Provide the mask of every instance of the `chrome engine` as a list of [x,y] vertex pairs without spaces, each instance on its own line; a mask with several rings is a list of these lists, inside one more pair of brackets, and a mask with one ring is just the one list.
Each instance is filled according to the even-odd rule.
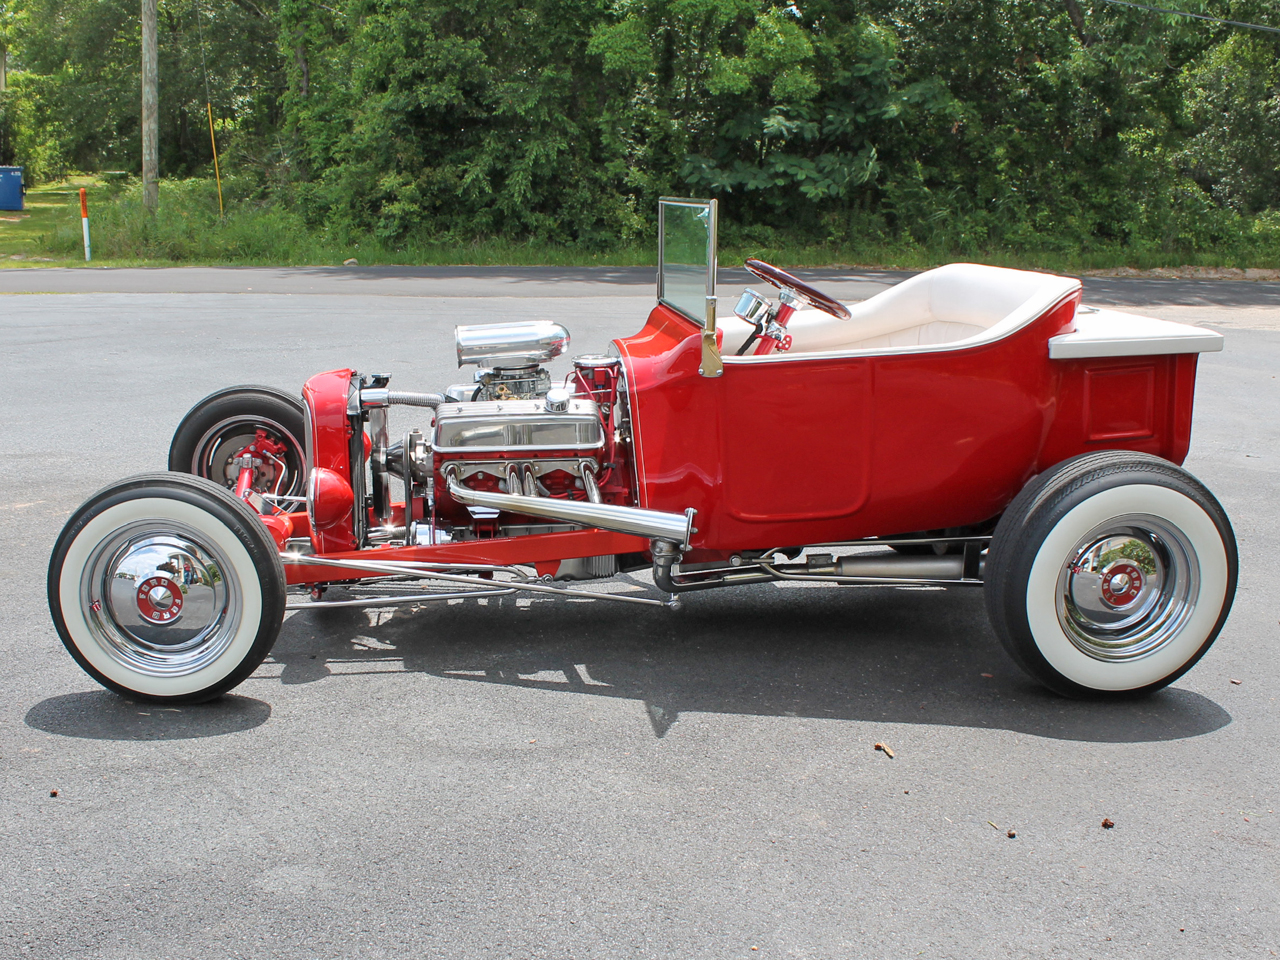
[[566,389],[552,387],[550,373],[540,364],[561,355],[571,341],[567,329],[549,320],[455,327],[458,366],[478,365],[474,383],[453,385],[445,393],[451,402],[438,407],[430,444],[437,518],[453,526],[454,536],[515,535],[574,528],[570,524],[514,523],[509,513],[498,524],[499,510],[460,503],[448,494],[450,481],[472,491],[600,503],[598,484],[605,438],[600,406],[593,399],[575,398]]
[[457,521],[488,519],[497,512],[478,507],[463,507],[447,495],[450,480],[474,490],[534,497],[550,497],[601,502],[597,482],[605,440],[599,405],[591,400],[573,398],[563,389],[551,389],[543,399],[453,403],[438,407],[431,445],[437,507]]
[[[692,512],[669,514],[631,506],[630,469],[619,448],[629,437],[620,359],[606,356],[579,356],[565,386],[553,386],[549,373],[538,364],[561,354],[570,339],[563,327],[547,321],[456,328],[459,364],[489,364],[477,374],[477,386],[455,385],[445,395],[391,390],[386,376],[360,378],[348,402],[348,413],[367,422],[369,486],[366,494],[362,478],[355,493],[356,538],[360,542],[438,542],[570,531],[590,527],[686,545],[692,532]],[[389,437],[388,408],[396,405],[432,408],[435,420],[429,431],[412,430],[394,443]],[[617,571],[616,556],[562,560],[554,576],[558,579],[592,579]],[[402,484],[404,509],[392,510],[391,484]],[[362,528],[367,502],[373,523]]]

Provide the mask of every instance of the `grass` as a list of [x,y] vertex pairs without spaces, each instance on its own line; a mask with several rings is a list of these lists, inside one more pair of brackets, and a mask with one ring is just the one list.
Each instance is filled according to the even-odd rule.
[[50,252],[48,240],[57,229],[72,221],[79,233],[78,191],[82,187],[100,189],[100,185],[94,177],[74,177],[61,183],[28,188],[24,200],[24,211],[0,211],[0,266],[30,266],[36,263],[66,265],[75,255],[65,253],[58,255]]
[[[153,218],[142,209],[137,183],[122,190],[84,176],[62,184],[31,189],[27,195],[29,218],[13,224],[0,221],[0,266],[72,266],[83,262],[82,232],[78,206],[78,187],[88,187],[93,266],[294,266],[339,265],[352,258],[362,265],[486,265],[615,266],[654,265],[655,253],[651,244],[633,244],[598,253],[564,245],[491,239],[472,242],[416,241],[388,245],[366,235],[346,242],[308,228],[298,215],[279,206],[260,204],[235,196],[244,186],[223,180],[227,191],[227,216],[219,216],[216,190],[210,180],[162,181],[158,212]],[[24,254],[24,259],[7,259],[15,254]]]
[[[84,263],[78,200],[79,187],[88,188],[94,266],[254,265],[275,266],[339,265],[353,258],[361,265],[654,266],[656,259],[655,243],[635,242],[600,251],[542,242],[420,240],[389,244],[367,235],[347,240],[307,226],[296,213],[277,205],[262,204],[251,200],[252,183],[226,179],[227,215],[220,217],[214,183],[204,180],[162,181],[158,214],[150,216],[141,207],[139,186],[108,185],[89,175],[28,190],[24,212],[0,212],[0,266],[76,266]],[[844,267],[923,269],[958,260],[1071,273],[1118,269],[1280,267],[1280,251],[1273,242],[1253,246],[1251,255],[1226,250],[1190,255],[1116,247],[1093,251],[945,250],[901,240],[847,244],[797,243],[774,231],[736,230],[725,229],[719,257],[722,266],[735,266],[752,256],[792,268],[839,266]]]

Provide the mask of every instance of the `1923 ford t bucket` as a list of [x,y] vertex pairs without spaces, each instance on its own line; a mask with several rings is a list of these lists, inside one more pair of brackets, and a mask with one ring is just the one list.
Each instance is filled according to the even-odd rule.
[[[552,321],[457,328],[458,363],[481,366],[473,381],[437,394],[399,391],[384,377],[340,369],[311,377],[299,396],[259,387],[232,387],[197,404],[176,431],[167,472],[124,480],[99,491],[70,518],[53,551],[47,587],[54,623],[69,652],[97,681],[127,696],[178,703],[211,699],[245,679],[269,653],[287,609],[410,603],[530,592],[662,605],[689,591],[773,581],[983,586],[994,631],[1017,662],[1042,683],[1066,695],[1119,695],[1158,689],[1182,675],[1207,651],[1227,617],[1236,586],[1237,552],[1229,521],[1214,496],[1179,466],[1188,452],[1198,352],[1221,349],[1221,336],[1203,329],[1082,307],[1077,279],[958,263],[926,272],[849,308],[774,266],[749,260],[746,267],[779,290],[776,303],[747,290],[731,318],[716,323],[715,202],[665,199],[660,206],[658,301],[639,334],[614,340],[612,356],[578,356],[561,384],[542,365],[565,350],[569,333]],[[569,583],[650,568],[659,598],[592,592]],[[333,584],[361,585],[354,597],[324,599]],[[392,409],[413,428],[389,430]]]

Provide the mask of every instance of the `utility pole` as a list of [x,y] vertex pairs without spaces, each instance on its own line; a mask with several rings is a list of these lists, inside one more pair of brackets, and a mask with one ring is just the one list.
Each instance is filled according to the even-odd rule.
[[144,206],[154,214],[158,206],[158,51],[157,34],[158,0],[141,0],[142,38],[142,153],[143,197]]
[[7,60],[8,48],[14,16],[8,3],[0,0],[0,93],[7,91]]

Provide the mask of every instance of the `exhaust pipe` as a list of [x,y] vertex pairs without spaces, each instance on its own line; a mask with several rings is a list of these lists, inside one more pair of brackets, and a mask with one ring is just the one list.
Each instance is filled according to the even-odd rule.
[[959,580],[965,577],[965,557],[961,555],[927,556],[908,556],[886,555],[882,556],[847,556],[838,558],[833,571],[837,576],[848,577],[895,579],[914,578],[925,580]]
[[984,543],[975,538],[965,544],[965,554],[937,556],[861,555],[839,557],[811,555],[803,565],[770,563],[761,558],[737,568],[690,571],[686,574],[674,574],[674,567],[682,558],[675,545],[659,543],[652,544],[654,580],[659,588],[671,594],[718,587],[790,580],[813,582],[920,585],[982,585],[985,571]]
[[696,511],[689,507],[682,515],[609,504],[549,499],[522,495],[494,493],[471,490],[458,481],[456,472],[451,470],[447,475],[447,490],[454,499],[461,503],[568,522],[675,544],[681,549],[688,549],[691,536],[695,531],[692,525]]

